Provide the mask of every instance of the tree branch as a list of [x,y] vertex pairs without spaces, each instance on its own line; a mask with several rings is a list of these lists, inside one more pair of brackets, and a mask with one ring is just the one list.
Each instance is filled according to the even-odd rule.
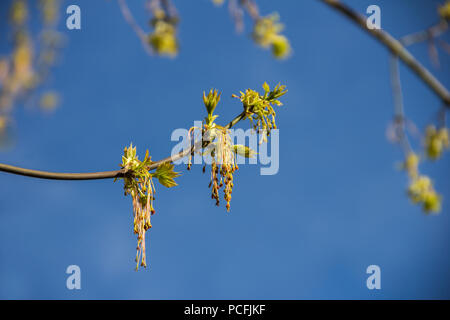
[[60,173],[50,172],[28,169],[0,163],[0,171],[30,177],[46,179],[59,180],[92,180],[99,179],[116,178],[123,177],[126,173],[122,170],[110,171],[87,173]]
[[[0,163],[0,171],[1,171],[13,174],[36,178],[58,180],[87,180],[106,179],[123,177],[128,173],[124,170],[109,171],[88,173],[60,173],[43,171],[27,169],[10,165]],[[189,149],[184,150],[173,156],[171,156],[153,163],[148,169],[149,171],[158,168],[161,164],[178,160],[183,158],[202,146],[201,140]],[[229,129],[235,125],[245,117],[245,112],[242,112],[229,123],[225,128]]]
[[338,0],[319,0],[342,14],[361,27],[364,31],[368,33],[379,41],[395,55],[399,57],[417,76],[421,78],[424,83],[441,99],[446,107],[450,108],[450,92],[423,66],[413,56],[402,44],[402,43],[393,37],[386,31],[379,29],[371,29],[367,28],[366,17],[356,12]]

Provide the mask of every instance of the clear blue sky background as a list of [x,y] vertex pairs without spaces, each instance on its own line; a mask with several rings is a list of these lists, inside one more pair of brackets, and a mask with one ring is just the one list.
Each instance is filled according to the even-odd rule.
[[[407,176],[395,168],[402,159],[401,151],[386,140],[385,131],[393,112],[386,50],[347,20],[317,1],[258,1],[262,15],[278,10],[294,49],[293,57],[283,62],[275,61],[269,53],[255,46],[248,37],[252,25],[247,21],[245,34],[237,35],[226,7],[218,8],[208,1],[174,1],[182,18],[180,26],[181,52],[175,60],[147,56],[138,39],[123,19],[116,1],[73,1],[64,3],[63,9],[70,4],[78,4],[82,11],[82,31],[70,31],[61,27],[67,38],[63,61],[54,71],[48,87],[56,89],[63,97],[62,106],[50,115],[33,108],[18,107],[14,112],[16,144],[12,148],[0,151],[1,162],[42,170],[80,172],[117,169],[124,146],[133,141],[142,157],[147,147],[155,160],[167,156],[175,144],[169,140],[172,129],[192,126],[194,120],[203,119],[202,91],[215,87],[225,92],[217,111],[223,123],[241,112],[241,105],[230,95],[246,88],[260,88],[263,82],[287,84],[289,91],[278,114],[280,133],[280,172],[273,176],[260,176],[258,166],[244,164],[236,174],[231,213],[227,214],[224,207],[216,208],[210,197],[208,174],[202,175],[200,165],[188,172],[182,166],[179,186],[169,190],[157,184],[156,213],[148,240],[149,268],[134,272],[136,237],[132,233],[132,199],[123,196],[122,183],[110,180],[77,182],[48,181],[0,173],[0,298],[30,299],[311,299],[450,298],[450,170],[448,153],[440,162],[422,165],[421,170],[435,179],[435,188],[444,196],[443,211],[439,216],[426,216],[406,198]],[[372,1],[345,1],[361,13],[371,4],[378,4],[382,11],[382,26],[398,37],[427,27],[437,20],[436,8],[439,1],[419,0]],[[401,67],[407,114],[421,129],[435,117],[440,105],[438,99],[408,70]],[[72,264],[80,265],[82,275],[82,290],[66,290],[66,267]],[[381,291],[366,289],[366,267],[373,264],[381,266]],[[441,52],[441,70],[432,70],[445,85],[450,86],[450,57]],[[127,1],[143,27],[147,20],[142,1]],[[426,45],[416,45],[411,50],[426,66],[431,68]],[[6,48],[5,19],[7,2],[2,1],[0,16],[2,53]]]

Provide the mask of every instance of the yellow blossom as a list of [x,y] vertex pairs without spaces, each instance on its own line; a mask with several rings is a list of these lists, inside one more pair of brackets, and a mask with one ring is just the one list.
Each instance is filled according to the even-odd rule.
[[278,23],[279,18],[277,14],[273,14],[268,16],[259,18],[255,23],[253,30],[252,36],[255,42],[259,45],[265,48],[271,47],[273,55],[277,58],[284,58],[288,56],[291,51],[290,45],[288,39],[279,33],[284,29],[282,24]]
[[406,170],[409,176],[413,179],[417,177],[418,175],[418,171],[419,157],[416,153],[412,152],[410,152],[406,158],[405,162],[402,165],[402,169]]
[[450,1],[448,1],[442,6],[440,6],[438,10],[440,15],[443,19],[450,19]]
[[222,4],[226,1],[224,0],[212,0],[212,2],[216,5],[221,6],[219,5],[224,5]]
[[171,24],[162,20],[158,20],[155,24],[154,32],[149,35],[149,41],[154,50],[160,55],[164,55],[172,57],[176,56],[178,52],[178,44],[176,36],[176,32],[175,27]]
[[425,145],[426,153],[429,158],[434,160],[440,158],[444,150],[449,148],[449,136],[447,128],[443,128],[437,129],[433,125],[427,126],[425,137]]
[[27,19],[28,13],[27,7],[25,1],[21,0],[14,0],[14,1],[11,7],[10,16],[10,20],[13,25],[20,26],[24,24],[26,19]]
[[272,47],[272,52],[275,57],[280,59],[288,57],[291,51],[290,43],[286,37],[281,35],[278,35],[273,38]]
[[433,187],[432,182],[429,177],[425,176],[419,176],[419,177],[412,179],[410,184],[408,188],[408,194],[410,198],[413,203],[421,203],[423,209],[426,213],[433,212],[439,212],[441,208],[441,197],[436,192]]
[[59,98],[57,94],[54,92],[45,92],[41,97],[39,103],[40,107],[45,110],[50,111],[54,110],[57,106],[59,102]]

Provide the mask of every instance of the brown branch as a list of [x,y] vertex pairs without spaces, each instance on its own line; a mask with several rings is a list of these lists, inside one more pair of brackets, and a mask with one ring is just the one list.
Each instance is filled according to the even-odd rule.
[[402,44],[402,43],[393,37],[386,31],[379,29],[371,29],[367,28],[366,17],[356,12],[338,0],[319,0],[322,2],[341,13],[359,26],[366,32],[375,38],[394,54],[400,58],[435,94],[439,97],[448,108],[450,108],[450,92],[422,65],[413,56]]
[[28,169],[0,163],[0,171],[30,177],[46,179],[59,180],[92,180],[99,179],[116,178],[123,177],[126,172],[122,170],[110,171],[87,173],[60,173],[50,172]]

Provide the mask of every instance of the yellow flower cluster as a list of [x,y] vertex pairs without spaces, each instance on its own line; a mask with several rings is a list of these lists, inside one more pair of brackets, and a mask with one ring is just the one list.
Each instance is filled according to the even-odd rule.
[[411,179],[415,179],[418,177],[419,173],[418,169],[419,161],[419,156],[413,152],[410,152],[407,156],[405,161],[402,166],[402,170],[403,168],[408,174],[410,178]]
[[272,129],[276,129],[276,125],[275,121],[276,113],[274,110],[273,105],[281,106],[283,104],[277,99],[286,93],[285,86],[278,84],[272,91],[269,86],[266,82],[263,85],[264,95],[259,94],[258,92],[248,88],[245,92],[240,91],[241,96],[231,95],[234,97],[240,99],[243,104],[244,110],[254,129],[258,132],[264,133],[261,141],[266,141],[269,134]]
[[447,1],[444,5],[439,7],[438,12],[439,10],[439,15],[444,19],[450,20],[450,1],[448,0]]
[[418,155],[413,152],[410,152],[402,166],[403,169],[406,170],[410,178],[410,183],[407,190],[408,195],[413,203],[417,204],[421,204],[423,209],[425,213],[435,212],[439,212],[441,209],[441,197],[434,189],[432,182],[430,178],[424,175],[420,175],[418,169],[419,159]]
[[433,125],[429,125],[426,130],[425,137],[425,145],[426,153],[429,158],[434,160],[440,158],[444,150],[450,148],[449,140],[449,136],[448,129],[444,127],[438,129]]
[[227,203],[226,208],[229,212],[232,191],[233,187],[233,174],[238,168],[235,162],[235,154],[231,139],[229,130],[214,123],[215,119],[219,116],[213,114],[217,105],[220,100],[221,94],[216,90],[210,90],[209,95],[203,94],[203,101],[208,114],[204,121],[203,130],[204,134],[202,139],[210,142],[208,146],[204,149],[203,153],[211,156],[212,161],[211,168],[211,180],[209,186],[212,189],[211,198],[216,200],[216,204],[218,207],[220,203],[219,196],[219,190],[225,185],[224,190],[224,198]]
[[[203,143],[208,142],[207,144],[203,144],[203,155],[207,155],[211,157],[211,179],[209,185],[211,189],[211,198],[216,200],[216,205],[219,206],[220,202],[219,191],[223,186],[224,199],[226,202],[226,210],[230,211],[230,204],[233,187],[233,174],[238,168],[236,161],[236,154],[249,157],[254,155],[254,151],[241,145],[233,145],[232,142],[229,129],[216,124],[214,121],[218,116],[213,114],[217,105],[220,100],[221,94],[216,90],[210,90],[209,94],[203,93],[203,100],[207,113],[202,126],[202,139]],[[189,157],[188,170],[190,170],[192,153]],[[202,171],[205,172],[205,166]]]
[[171,19],[167,17],[163,10],[156,10],[152,23],[154,30],[149,36],[149,42],[155,52],[160,55],[163,56],[175,57],[177,55],[179,47],[178,42],[176,35],[176,29],[177,19]]
[[441,209],[441,197],[436,192],[433,187],[432,183],[429,177],[425,176],[420,176],[417,178],[412,180],[408,188],[408,194],[413,203],[418,203],[422,204],[422,208],[426,213],[433,212],[439,212]]
[[[0,58],[0,112],[2,119],[2,126],[0,126],[0,135],[6,135],[6,125],[9,121],[9,117],[12,109],[17,101],[21,99],[26,99],[31,91],[36,89],[48,75],[50,68],[53,64],[57,55],[57,51],[61,46],[61,37],[59,32],[55,31],[55,21],[56,23],[59,8],[60,0],[39,0],[38,6],[42,19],[43,29],[39,34],[38,40],[39,46],[34,46],[35,39],[31,37],[28,26],[30,16],[27,1],[21,0],[13,0],[9,12],[9,19],[12,29],[11,35],[12,41],[10,53],[6,56]],[[58,100],[56,96],[52,92],[44,93],[40,101],[40,106],[47,110],[55,108]]]
[[284,36],[280,34],[284,27],[282,24],[278,23],[279,17],[276,13],[268,16],[257,19],[254,26],[252,36],[256,43],[264,48],[271,48],[273,55],[277,58],[284,58],[288,57],[291,52],[291,47],[288,39]]
[[11,6],[9,17],[9,18],[11,22],[14,26],[22,26],[25,22],[28,16],[28,9],[25,1],[23,0],[14,0]]
[[33,50],[31,45],[31,41],[26,34],[22,33],[17,35],[16,42],[11,58],[0,58],[0,109],[7,110],[11,108],[14,100],[17,97],[24,91],[30,89],[35,85],[36,79],[36,75],[33,69],[32,60],[33,62]]

